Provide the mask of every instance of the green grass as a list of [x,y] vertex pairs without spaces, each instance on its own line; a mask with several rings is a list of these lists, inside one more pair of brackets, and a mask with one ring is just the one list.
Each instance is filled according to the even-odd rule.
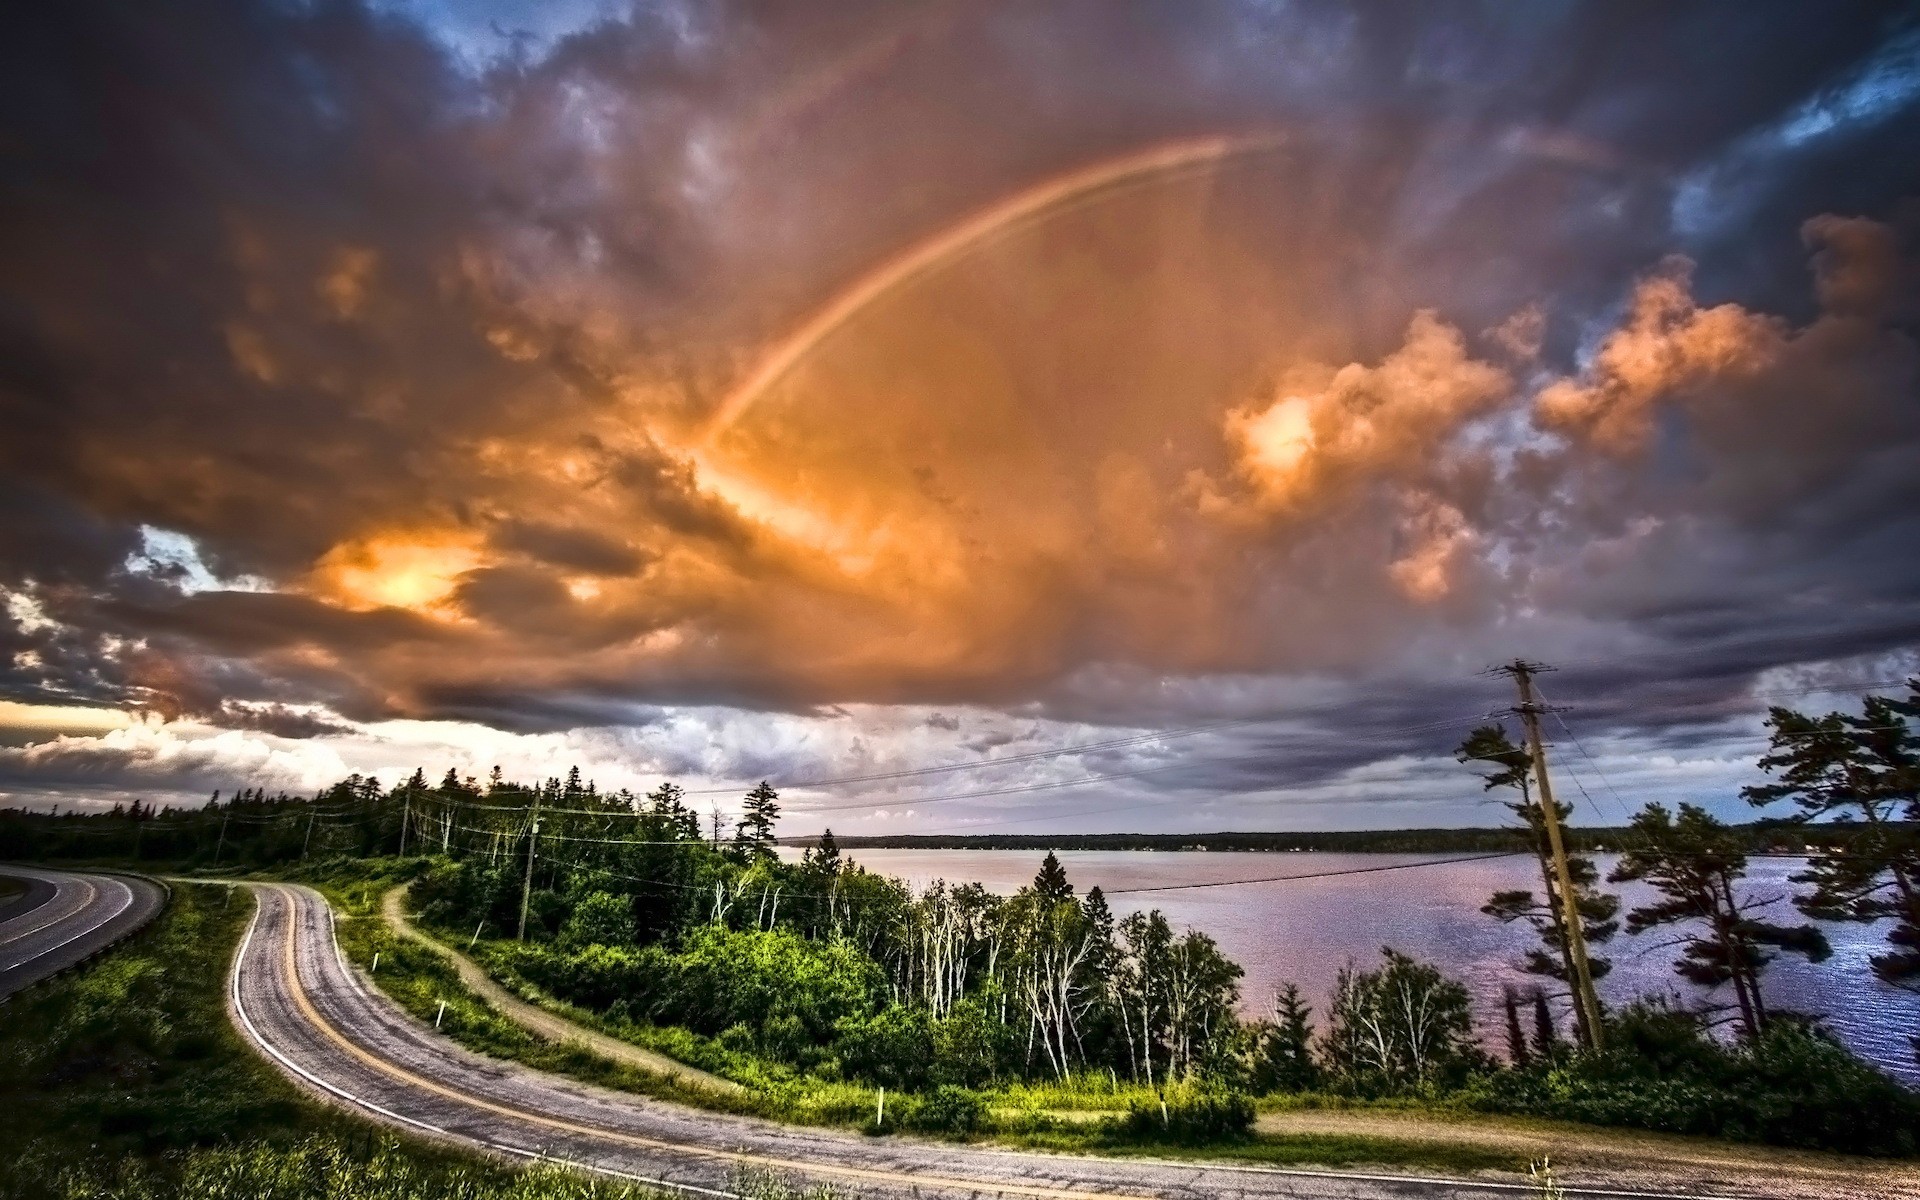
[[[17,995],[0,1012],[0,1194],[6,1200],[89,1200],[93,1198],[235,1200],[661,1200],[663,1194],[558,1168],[519,1170],[437,1145],[407,1139],[307,1099],[242,1041],[227,1019],[224,987],[230,958],[253,910],[247,896],[224,887],[176,885],[169,908],[147,929],[93,965]],[[762,1200],[795,1200],[800,1194],[769,1178],[742,1178],[735,1189]]]
[[1477,1146],[1430,1139],[1403,1139],[1357,1135],[1322,1134],[1252,1135],[1245,1139],[1197,1146],[1146,1144],[1104,1136],[1098,1131],[1053,1131],[1002,1135],[995,1141],[1034,1150],[1190,1161],[1228,1161],[1273,1166],[1414,1168],[1466,1173],[1488,1170],[1523,1171],[1527,1164],[1512,1155]]
[[[683,1029],[615,1021],[554,999],[505,968],[482,939],[471,955],[514,994],[589,1027],[743,1083],[749,1092],[727,1096],[605,1059],[577,1045],[545,1043],[468,991],[448,959],[424,946],[395,936],[379,913],[381,896],[402,877],[397,868],[379,862],[349,866],[350,875],[318,873],[308,878],[336,907],[339,942],[350,961],[366,970],[381,955],[373,983],[415,1016],[431,1024],[438,1016],[442,1033],[471,1050],[590,1083],[713,1110],[748,1114],[799,1124],[862,1129],[870,1133],[894,1133],[917,1098],[890,1095],[886,1127],[875,1127],[878,1090],[862,1084],[809,1077],[784,1064],[771,1064]],[[1211,1159],[1282,1165],[1385,1165],[1461,1171],[1525,1168],[1509,1156],[1441,1141],[1329,1135],[1259,1135],[1189,1147],[1130,1139],[1117,1120],[1132,1104],[1149,1102],[1157,1092],[1098,1072],[1060,1082],[1015,1082],[984,1092],[991,1120],[970,1139],[1056,1152]],[[451,944],[465,946],[455,931],[427,927],[427,931]]]

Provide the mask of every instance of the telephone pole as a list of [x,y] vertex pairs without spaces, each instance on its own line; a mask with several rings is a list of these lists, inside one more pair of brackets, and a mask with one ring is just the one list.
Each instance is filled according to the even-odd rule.
[[1526,733],[1539,795],[1538,803],[1550,850],[1559,896],[1559,907],[1573,978],[1569,980],[1577,1010],[1591,1049],[1602,1051],[1604,1035],[1602,1014],[1589,963],[1582,918],[1568,862],[1559,811],[1552,792],[1539,725],[1539,714],[1552,710],[1538,701],[1533,688],[1533,675],[1553,668],[1519,659],[1492,670],[1513,677],[1518,688],[1519,702],[1511,711],[1521,717]]
[[535,790],[534,795],[529,836],[529,843],[523,881],[523,893],[520,907],[517,940],[524,941],[528,912],[532,874],[539,829],[540,793]]

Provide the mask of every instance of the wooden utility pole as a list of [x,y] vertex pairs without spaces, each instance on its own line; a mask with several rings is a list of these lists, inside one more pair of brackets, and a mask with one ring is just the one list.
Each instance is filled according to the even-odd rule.
[[403,805],[403,818],[399,841],[398,857],[404,857],[410,819],[411,801],[413,797],[412,787],[408,787],[405,794]]
[[540,793],[535,790],[532,810],[528,847],[518,925],[517,940],[524,941],[528,914],[531,880],[539,830]]
[[1495,670],[1516,680],[1520,702],[1513,710],[1524,722],[1538,791],[1538,802],[1548,842],[1558,889],[1561,916],[1573,977],[1569,982],[1590,1048],[1597,1051],[1604,1049],[1603,1018],[1588,957],[1578,898],[1569,867],[1558,807],[1553,796],[1539,724],[1540,713],[1550,711],[1535,698],[1532,676],[1548,667],[1518,659]]

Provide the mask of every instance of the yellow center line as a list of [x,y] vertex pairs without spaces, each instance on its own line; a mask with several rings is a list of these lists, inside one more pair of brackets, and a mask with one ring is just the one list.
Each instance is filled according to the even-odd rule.
[[985,1181],[802,1161],[740,1151],[728,1151],[673,1142],[582,1124],[493,1101],[433,1081],[369,1052],[345,1036],[314,1007],[298,979],[295,949],[298,905],[290,893],[276,888],[287,900],[289,913],[284,959],[289,994],[302,1015],[313,1028],[370,1069],[460,1103],[555,1130],[614,1141],[635,1147],[740,1163],[763,1168],[832,1175],[877,1182],[947,1188],[1059,1200],[1159,1200],[1154,1197]]

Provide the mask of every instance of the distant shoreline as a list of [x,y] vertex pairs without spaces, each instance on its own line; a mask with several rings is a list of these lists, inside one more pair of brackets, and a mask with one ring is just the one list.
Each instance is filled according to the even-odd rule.
[[[1529,849],[1524,832],[1514,828],[1442,828],[1430,829],[1303,832],[1270,832],[938,835],[922,834],[835,836],[840,849],[931,849],[1023,851],[1072,850],[1191,852],[1257,851],[1262,852],[1432,853],[1493,853]],[[1845,840],[1854,830],[1847,824],[1801,825],[1785,822],[1759,822],[1733,828],[1746,836],[1748,853],[1795,854],[1809,847]],[[1631,831],[1624,827],[1577,827],[1566,830],[1571,848],[1602,853],[1630,845]],[[781,838],[782,845],[802,848],[817,845],[818,837]]]

